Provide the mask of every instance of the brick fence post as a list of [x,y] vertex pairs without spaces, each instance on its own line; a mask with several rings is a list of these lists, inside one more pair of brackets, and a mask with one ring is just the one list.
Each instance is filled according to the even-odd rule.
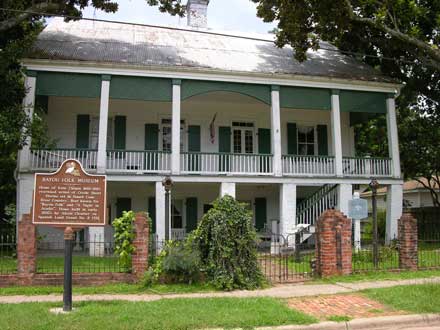
[[32,280],[36,272],[37,243],[36,236],[36,226],[32,223],[30,214],[25,214],[22,218],[18,223],[17,253],[17,268],[18,274],[20,278],[21,284],[26,285],[32,284]]
[[408,213],[404,213],[398,222],[398,229],[399,251],[399,267],[402,269],[417,270],[418,266],[418,237],[417,220],[412,214]]
[[344,214],[336,210],[326,210],[319,218],[316,224],[316,271],[319,276],[326,277],[336,275],[344,275],[351,274],[352,270],[352,245],[351,241],[352,231],[352,227],[351,220],[347,218]]
[[141,279],[148,266],[148,257],[149,233],[149,229],[148,214],[141,212],[136,214],[134,223],[135,237],[133,242],[135,249],[135,251],[132,256],[132,273],[137,279]]

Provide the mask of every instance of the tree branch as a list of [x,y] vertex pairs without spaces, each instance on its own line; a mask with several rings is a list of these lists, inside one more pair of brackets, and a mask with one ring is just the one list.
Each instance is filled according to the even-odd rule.
[[438,194],[435,189],[435,185],[433,188],[431,184],[432,180],[432,175],[430,178],[426,177],[428,184],[427,184],[418,178],[414,179],[418,182],[424,186],[424,188],[428,189],[430,193],[433,203],[434,206],[439,207],[440,207],[440,202]]
[[350,19],[355,22],[362,23],[383,31],[387,33],[393,37],[402,41],[408,44],[416,47],[420,50],[426,53],[433,61],[433,65],[438,69],[440,69],[440,51],[433,48],[429,44],[418,39],[410,36],[395,29],[393,29],[384,24],[382,24],[376,20],[371,18],[360,17],[356,15],[351,4],[350,0],[345,0],[346,5],[348,14]]
[[41,3],[27,9],[23,12],[18,15],[5,20],[0,22],[0,32],[4,32],[10,29],[27,19],[31,16],[38,14],[43,14],[49,11],[55,10],[59,8],[59,5],[54,3]]

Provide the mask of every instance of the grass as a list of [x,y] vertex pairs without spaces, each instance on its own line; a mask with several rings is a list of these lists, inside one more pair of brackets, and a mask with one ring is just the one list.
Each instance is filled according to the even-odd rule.
[[378,301],[397,310],[402,310],[414,313],[440,313],[440,285],[436,284],[424,284],[420,285],[399,286],[388,288],[366,290],[362,292],[370,298]]
[[233,328],[238,327],[250,328],[262,326],[272,326],[292,324],[308,324],[318,322],[315,318],[288,308],[284,302],[271,298],[214,298],[210,299],[183,299],[163,300],[151,302],[90,302],[74,304],[77,310],[67,315],[52,315],[48,309],[59,305],[43,303],[36,303],[0,305],[0,329],[6,329],[37,330],[42,329],[49,329],[53,330],[62,329],[71,330],[75,329],[88,330],[110,329],[114,330],[143,329],[147,330],[160,329],[173,330],[196,329],[215,327]]
[[328,317],[327,318],[328,321],[341,322],[347,322],[351,320],[352,320],[352,318],[348,316],[337,315],[333,315]]
[[[129,284],[121,283],[119,284],[111,284],[100,286],[73,286],[73,293],[76,294],[163,294],[184,293],[188,293],[211,292],[216,290],[214,287],[208,284],[170,284],[166,285],[158,284],[147,288],[136,284]],[[0,288],[0,296],[23,295],[31,296],[35,295],[63,294],[63,286],[29,286],[27,287],[17,286]]]
[[374,281],[396,280],[415,279],[421,279],[425,278],[428,279],[434,277],[440,277],[440,269],[436,270],[431,270],[409,271],[392,272],[380,271],[362,273],[358,273],[349,275],[339,276],[335,276],[323,279],[317,279],[309,284],[326,283],[331,283],[333,284],[339,282],[349,283],[351,282]]

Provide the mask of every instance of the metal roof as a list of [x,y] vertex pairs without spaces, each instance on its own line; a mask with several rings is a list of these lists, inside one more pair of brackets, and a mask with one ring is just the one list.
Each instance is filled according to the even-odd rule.
[[274,45],[274,35],[236,34],[187,28],[178,28],[89,21],[64,22],[61,18],[54,18],[39,36],[29,57],[35,59],[47,59],[132,65],[153,67],[206,69],[221,72],[232,72],[281,75],[294,75],[328,77],[357,80],[386,82],[390,80],[380,74],[374,69],[340,53],[334,46],[324,42],[320,45],[328,50],[309,51],[307,61],[301,63],[293,59],[293,50],[289,47],[279,48]]

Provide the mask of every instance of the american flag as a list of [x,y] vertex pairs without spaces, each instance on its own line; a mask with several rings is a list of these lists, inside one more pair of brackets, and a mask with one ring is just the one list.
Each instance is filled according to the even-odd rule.
[[214,125],[217,114],[218,113],[216,113],[213,118],[210,124],[210,139],[212,144],[214,144],[215,140],[215,125]]

